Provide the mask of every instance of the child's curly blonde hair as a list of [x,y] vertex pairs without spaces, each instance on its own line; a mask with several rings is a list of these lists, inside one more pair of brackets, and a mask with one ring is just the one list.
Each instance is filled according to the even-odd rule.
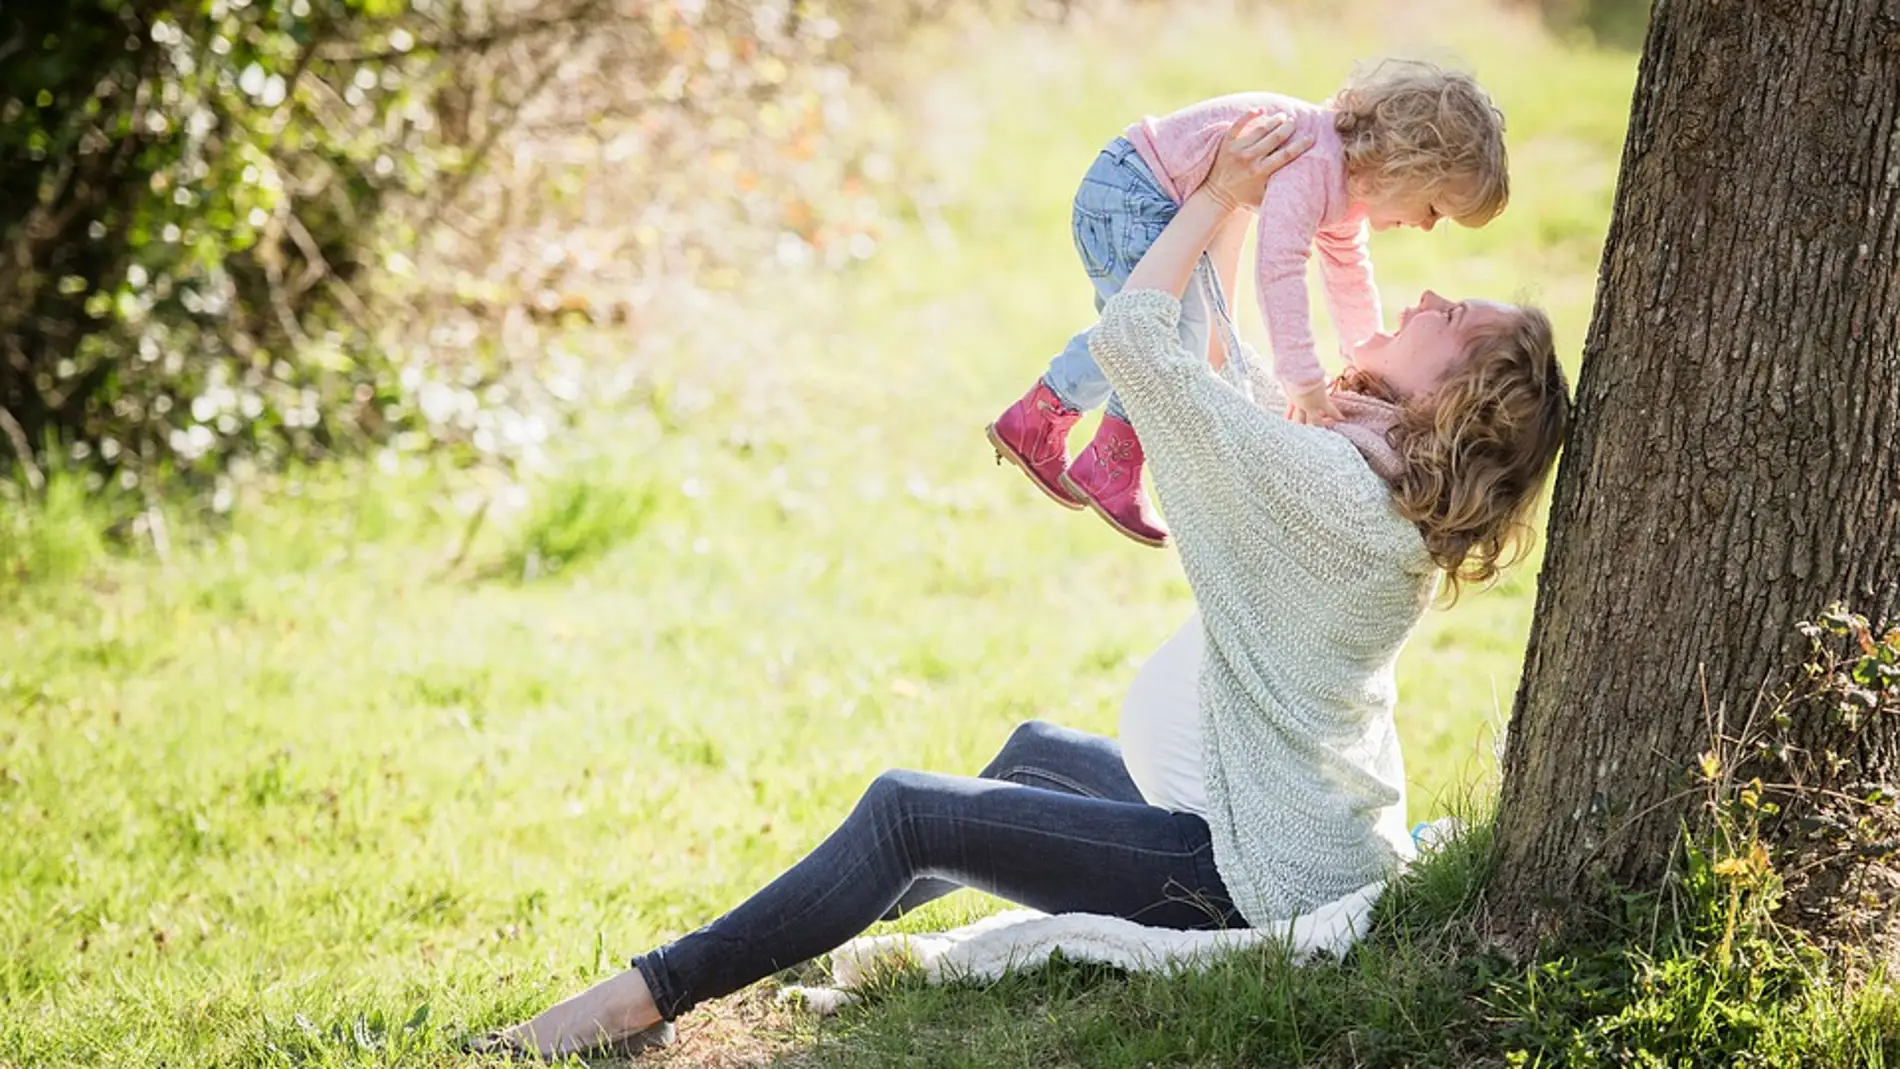
[[1349,196],[1361,202],[1411,194],[1428,195],[1443,214],[1468,227],[1481,227],[1503,211],[1509,198],[1508,163],[1503,137],[1505,119],[1488,94],[1472,77],[1424,61],[1387,59],[1368,70],[1361,68],[1333,98],[1336,128],[1343,142]]
[[1566,377],[1556,357],[1550,323],[1543,311],[1521,306],[1503,323],[1474,328],[1466,340],[1464,360],[1430,391],[1402,399],[1384,381],[1364,371],[1347,371],[1340,386],[1399,404],[1399,417],[1387,438],[1403,461],[1401,473],[1391,482],[1396,509],[1419,529],[1431,558],[1446,574],[1448,599],[1455,601],[1463,582],[1487,582],[1524,555],[1533,540],[1533,509],[1569,427],[1571,404]]

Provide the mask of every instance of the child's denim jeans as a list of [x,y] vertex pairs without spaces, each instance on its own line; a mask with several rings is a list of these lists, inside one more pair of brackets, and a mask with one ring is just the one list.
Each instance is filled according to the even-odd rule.
[[[1159,185],[1133,144],[1125,138],[1117,138],[1101,152],[1080,185],[1073,205],[1073,229],[1075,244],[1096,291],[1095,304],[1099,313],[1108,298],[1119,291],[1136,264],[1179,209]],[[1075,335],[1051,362],[1042,380],[1070,409],[1089,410],[1106,403],[1109,415],[1127,419],[1088,348],[1092,327]],[[1179,328],[1183,345],[1192,353],[1205,353],[1211,316],[1201,287],[1190,285],[1183,297]]]

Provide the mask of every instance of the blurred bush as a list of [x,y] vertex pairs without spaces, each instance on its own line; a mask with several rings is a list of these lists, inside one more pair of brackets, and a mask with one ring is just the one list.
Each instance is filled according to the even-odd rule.
[[902,178],[888,141],[894,133],[866,64],[916,28],[961,14],[1060,16],[1067,4],[980,0],[76,0],[0,10],[0,453],[28,474],[78,460],[95,486],[108,479],[147,491],[180,475],[227,504],[232,478],[375,443],[406,450],[449,446],[476,460],[529,455],[589,388],[587,364],[548,335],[576,319],[636,325],[670,285],[729,285],[749,271],[840,265],[872,254]]
[[[391,195],[427,187],[441,163],[430,138],[406,10],[385,0],[301,0],[280,4],[170,0],[79,0],[66,6],[41,5],[0,15],[0,157],[8,161],[0,181],[0,441],[32,468],[47,461],[34,452],[57,444],[131,485],[156,471],[220,472],[235,464],[317,454],[361,433],[377,433],[400,384],[366,347],[371,311],[353,290],[363,274],[361,251]],[[374,42],[391,53],[381,62],[343,62],[323,55],[338,40]]]

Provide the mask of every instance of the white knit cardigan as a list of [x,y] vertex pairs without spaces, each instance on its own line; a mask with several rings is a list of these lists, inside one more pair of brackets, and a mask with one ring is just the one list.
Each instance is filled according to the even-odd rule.
[[[1343,435],[1286,420],[1278,397],[1250,398],[1181,346],[1177,332],[1181,304],[1166,292],[1124,291],[1109,300],[1091,339],[1091,352],[1121,398],[1147,455],[1152,479],[1201,612],[1207,645],[1198,687],[1208,810],[1216,866],[1237,909],[1252,926],[1269,927],[1386,879],[1399,863],[1394,844],[1379,828],[1404,796],[1393,725],[1395,659],[1432,599],[1438,576],[1416,528],[1396,512],[1388,487]],[[1234,379],[1273,390],[1244,349]]]

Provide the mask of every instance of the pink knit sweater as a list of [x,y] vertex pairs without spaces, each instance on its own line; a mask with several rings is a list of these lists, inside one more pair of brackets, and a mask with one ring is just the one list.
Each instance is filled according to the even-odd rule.
[[1234,120],[1256,106],[1294,119],[1297,133],[1312,137],[1314,147],[1272,177],[1258,213],[1257,299],[1269,331],[1276,377],[1290,389],[1308,388],[1325,381],[1311,333],[1304,269],[1311,249],[1318,247],[1327,303],[1340,340],[1348,349],[1381,328],[1381,311],[1372,275],[1363,211],[1348,204],[1342,147],[1330,108],[1272,93],[1248,92],[1206,100],[1159,118],[1147,117],[1124,131],[1161,185],[1178,204],[1199,186],[1210,170],[1221,140]]

